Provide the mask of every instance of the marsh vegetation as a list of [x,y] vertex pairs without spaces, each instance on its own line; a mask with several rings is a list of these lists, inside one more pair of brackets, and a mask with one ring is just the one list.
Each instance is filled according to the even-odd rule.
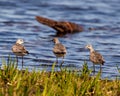
[[83,68],[79,71],[71,71],[68,69],[61,69],[61,71],[57,72],[54,71],[55,64],[53,64],[51,72],[41,71],[36,71],[34,70],[30,72],[29,71],[28,69],[24,70],[18,70],[16,64],[17,63],[13,60],[9,60],[9,62],[7,62],[4,60],[2,60],[2,68],[0,71],[0,96],[120,96],[120,81],[116,76],[116,80],[108,80],[107,78],[103,80],[103,79],[100,78],[101,73],[97,72],[99,73],[95,76],[90,76],[91,72],[92,71],[88,69],[87,63],[83,64]]

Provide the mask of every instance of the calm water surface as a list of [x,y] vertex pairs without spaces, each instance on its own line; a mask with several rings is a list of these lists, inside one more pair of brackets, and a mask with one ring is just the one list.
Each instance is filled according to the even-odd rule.
[[[83,32],[72,34],[68,34],[62,37],[59,37],[60,41],[65,45],[66,45],[68,52],[65,58],[63,66],[64,67],[75,69],[79,69],[83,66],[84,60],[86,60],[90,69],[92,68],[92,64],[89,60],[89,51],[85,49],[85,45],[89,43],[93,45],[95,49],[101,53],[104,57],[106,61],[105,65],[103,67],[102,65],[103,71],[102,77],[105,78],[109,78],[111,79],[117,77],[115,76],[120,76],[115,65],[118,64],[120,68],[120,8],[119,3],[120,5],[120,0],[67,0],[63,0],[62,2],[59,0],[4,0],[0,0],[0,58],[4,57],[5,59],[10,53],[11,57],[15,57],[13,53],[11,52],[11,48],[12,46],[18,38],[23,38],[25,42],[25,44],[24,44],[29,51],[30,55],[24,57],[24,68],[29,68],[29,70],[31,70],[35,68],[39,70],[51,70],[52,63],[56,61],[54,54],[52,53],[52,49],[54,45],[51,41],[52,38],[55,37],[56,31],[48,27],[38,23],[35,19],[35,16],[38,15],[50,18],[56,20],[64,20],[74,22],[82,25],[86,28]],[[93,31],[86,30],[90,27],[95,28],[97,28],[97,30],[91,30]],[[19,68],[21,68],[21,59],[19,59]],[[99,66],[96,66],[97,71],[99,70]],[[60,70],[59,67],[56,67],[56,70]],[[0,65],[2,61],[3,60],[0,60]]]

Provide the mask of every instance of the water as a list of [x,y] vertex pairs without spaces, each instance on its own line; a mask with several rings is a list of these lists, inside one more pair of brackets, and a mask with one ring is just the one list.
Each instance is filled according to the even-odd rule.
[[[4,0],[0,0],[0,54],[0,58],[4,57],[6,59],[9,53],[14,59],[15,55],[12,53],[11,48],[12,46],[18,38],[23,38],[25,42],[24,46],[25,45],[27,49],[30,53],[30,55],[24,57],[24,68],[29,68],[29,70],[31,70],[35,68],[39,70],[51,70],[52,65],[55,61],[56,59],[53,53],[52,54],[52,49],[54,45],[51,41],[52,38],[55,37],[56,31],[48,27],[38,23],[35,19],[35,16],[42,16],[56,20],[64,20],[73,22],[79,24],[83,25],[85,29],[83,32],[72,34],[68,34],[62,37],[59,37],[60,41],[67,47],[68,52],[65,58],[63,66],[64,67],[75,69],[80,69],[85,59],[88,63],[88,65],[90,69],[92,68],[92,64],[89,60],[89,51],[85,49],[85,45],[88,44],[92,44],[96,50],[100,52],[104,57],[106,61],[105,65],[103,67],[102,65],[103,71],[102,77],[105,78],[109,78],[111,79],[117,77],[115,76],[120,76],[116,67],[116,63],[120,68],[120,11],[120,0],[64,0],[63,1],[57,0]],[[91,31],[87,29],[91,27],[94,28],[98,29],[97,30],[93,30]],[[19,59],[19,66],[17,67],[21,68],[21,59]],[[99,65],[97,66],[96,64],[96,70],[99,71]],[[58,66],[54,69],[59,70],[60,70]]]

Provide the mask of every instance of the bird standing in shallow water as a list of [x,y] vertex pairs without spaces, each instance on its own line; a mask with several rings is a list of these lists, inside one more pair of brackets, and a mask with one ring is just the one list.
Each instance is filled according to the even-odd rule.
[[23,66],[23,56],[29,54],[29,53],[22,44],[24,43],[23,39],[18,39],[14,45],[12,46],[12,50],[15,55],[16,55],[17,61],[17,66],[18,64],[18,56],[22,56],[22,68]]
[[58,64],[58,59],[59,57],[63,57],[61,65],[61,67],[64,62],[63,60],[65,55],[66,55],[67,51],[65,46],[59,42],[58,38],[54,38],[53,41],[55,44],[53,48],[53,53],[54,53],[56,57],[56,61]]
[[93,64],[94,72],[95,72],[95,65],[94,64],[100,64],[100,73],[102,71],[101,66],[102,64],[103,66],[105,62],[103,56],[99,53],[93,49],[92,45],[87,45],[86,48],[90,50],[90,61],[94,63]]

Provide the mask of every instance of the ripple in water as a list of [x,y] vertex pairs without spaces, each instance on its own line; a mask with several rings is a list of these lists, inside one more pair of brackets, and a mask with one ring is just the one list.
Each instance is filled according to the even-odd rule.
[[[13,59],[15,56],[11,51],[12,46],[18,38],[23,38],[25,42],[25,47],[30,51],[30,55],[25,56],[24,59],[24,66],[25,68],[29,68],[29,70],[31,70],[35,68],[39,70],[46,70],[50,71],[53,63],[54,63],[56,59],[53,53],[52,54],[52,49],[54,45],[51,41],[52,38],[55,37],[56,31],[48,27],[38,23],[35,19],[35,16],[43,16],[56,20],[64,20],[73,22],[84,25],[85,29],[85,31],[80,33],[71,34],[67,34],[63,37],[59,37],[60,41],[66,46],[68,52],[65,58],[65,62],[62,67],[66,67],[76,69],[81,69],[85,59],[88,63],[89,68],[92,69],[92,64],[89,60],[89,51],[85,49],[84,48],[86,44],[92,44],[96,50],[100,52],[104,57],[106,61],[105,65],[103,67],[102,65],[103,71],[102,77],[105,78],[107,77],[111,79],[112,78],[116,78],[116,76],[120,76],[116,67],[116,64],[120,65],[120,34],[119,36],[120,29],[120,25],[119,27],[120,21],[119,16],[120,16],[119,12],[120,8],[119,5],[120,1],[118,0],[103,1],[103,0],[98,1],[94,0],[89,0],[81,1],[77,0],[73,1],[63,0],[65,1],[61,2],[58,0],[55,3],[54,0],[47,1],[41,0],[32,0],[26,1],[28,0],[22,0],[18,1],[14,0],[9,1],[5,0],[1,0],[0,3],[1,12],[0,17],[0,55],[1,59],[3,57],[7,58],[9,53]],[[59,67],[59,63],[54,70],[60,70]],[[89,27],[97,29],[95,30],[87,30],[87,28],[91,28]],[[19,59],[19,68],[21,68],[21,59]],[[99,70],[99,65],[97,66],[96,64],[96,68],[98,72]],[[58,61],[61,62],[61,60]]]

